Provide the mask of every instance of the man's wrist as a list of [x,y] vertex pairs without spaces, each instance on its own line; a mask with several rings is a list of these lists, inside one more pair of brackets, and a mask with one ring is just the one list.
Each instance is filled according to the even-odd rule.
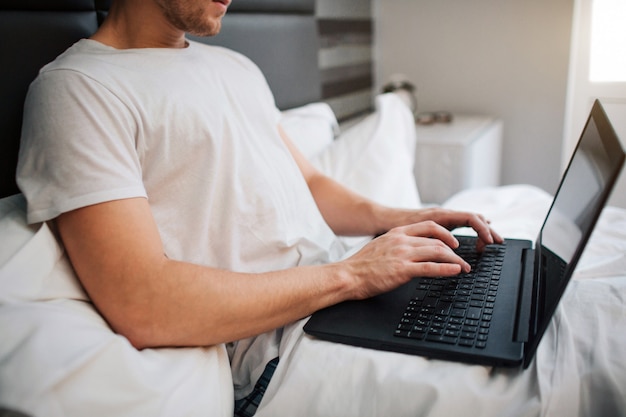
[[383,207],[379,206],[373,210],[375,219],[374,223],[376,226],[376,235],[385,233],[395,227],[403,226],[424,220],[420,218],[418,210],[403,209]]

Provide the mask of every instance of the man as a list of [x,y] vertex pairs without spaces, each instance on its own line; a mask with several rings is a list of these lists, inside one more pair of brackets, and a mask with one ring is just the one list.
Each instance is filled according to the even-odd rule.
[[[29,222],[53,221],[80,281],[99,311],[115,331],[125,336],[137,349],[165,346],[213,346],[219,358],[225,343],[251,337],[280,327],[342,300],[367,298],[401,285],[414,276],[450,276],[469,269],[468,264],[451,250],[459,244],[449,231],[458,226],[472,226],[478,234],[482,245],[502,241],[481,215],[437,209],[400,210],[383,207],[356,195],[316,170],[294,147],[278,125],[278,112],[262,75],[250,61],[234,52],[186,41],[185,32],[205,36],[217,34],[230,0],[115,0],[102,27],[88,40],[80,41],[40,73],[27,98],[17,180],[28,201]],[[335,235],[374,235],[384,233],[348,259]],[[221,367],[229,364],[218,358]]]

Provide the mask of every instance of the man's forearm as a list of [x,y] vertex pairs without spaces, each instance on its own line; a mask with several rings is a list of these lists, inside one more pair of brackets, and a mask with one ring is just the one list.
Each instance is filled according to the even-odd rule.
[[392,211],[347,189],[342,185],[330,178],[320,174],[309,179],[308,185],[321,213],[328,224],[337,235],[356,236],[376,235],[388,231],[392,226],[387,223]]
[[314,167],[302,154],[292,142],[283,129],[279,125],[278,130],[283,140],[301,171],[321,213],[326,221],[336,234],[350,236],[359,236],[376,235],[385,232],[394,227],[410,223],[407,219],[417,222],[425,219],[415,210],[397,210],[381,206],[350,190],[330,177],[324,175]]
[[195,346],[212,345],[242,339],[274,329],[307,316],[319,309],[350,297],[348,284],[349,278],[340,265],[329,265],[294,269],[258,274],[244,274],[214,269],[186,263],[167,260],[156,276],[146,277],[147,282],[140,286],[135,286],[134,297],[107,309],[106,316],[115,330],[124,335],[138,348],[161,346]]
[[57,219],[56,223],[75,271],[93,302],[115,331],[125,336],[137,347],[160,346],[187,346],[208,345],[235,340],[275,328],[305,316],[320,308],[350,297],[351,276],[346,272],[346,266],[333,265],[310,267],[259,274],[244,274],[171,260],[166,256],[146,199],[136,198],[93,205],[64,214]]
[[254,335],[279,327],[308,315],[319,309],[344,300],[369,297],[394,288],[415,276],[438,276],[455,274],[468,265],[449,249],[458,243],[446,229],[433,222],[425,222],[395,229],[372,242],[355,255],[339,263],[313,266],[305,266],[267,273],[249,274],[228,271],[172,260],[166,256],[146,198],[134,198],[93,205],[62,214],[55,222],[77,275],[95,305],[114,330],[125,336],[138,348],[164,346],[200,346],[227,342]]

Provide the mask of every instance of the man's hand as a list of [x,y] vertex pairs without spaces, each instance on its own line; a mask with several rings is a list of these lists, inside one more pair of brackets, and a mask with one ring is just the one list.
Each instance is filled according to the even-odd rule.
[[465,272],[469,272],[470,266],[452,250],[460,245],[455,237],[445,228],[432,221],[427,221],[395,228],[373,240],[360,251],[343,262],[350,268],[351,275],[356,281],[354,298],[360,299],[370,297],[391,290],[416,276],[450,276]]
[[436,207],[416,210],[405,210],[383,209],[383,212],[379,214],[380,218],[385,220],[388,223],[383,228],[390,228],[413,223],[417,223],[429,220],[434,222],[444,227],[449,230],[453,230],[460,227],[470,227],[475,230],[478,236],[478,250],[482,250],[486,244],[503,243],[503,238],[490,226],[490,222],[483,216],[476,213],[456,211]]

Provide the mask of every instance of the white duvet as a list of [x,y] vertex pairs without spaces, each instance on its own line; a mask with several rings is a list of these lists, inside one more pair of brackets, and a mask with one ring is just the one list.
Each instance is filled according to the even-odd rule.
[[[489,416],[626,416],[626,209],[606,208],[577,271],[529,370],[495,369],[346,346],[313,339],[302,332],[303,321],[287,327],[280,349],[282,358],[257,415],[262,416],[432,416],[472,415]],[[76,294],[75,281],[61,278],[71,273],[50,231],[44,224],[31,229],[24,225],[21,197],[0,200],[4,237],[9,218],[20,243],[19,251],[8,258],[6,241],[2,246],[0,329],[0,404],[29,411],[35,415],[144,416],[217,415],[207,390],[222,390],[228,395],[232,387],[212,387],[204,376],[218,368],[207,361],[202,349],[150,349],[138,352],[122,337],[111,332],[89,303],[74,298],[58,299],[63,294]],[[468,208],[488,214],[496,228],[508,237],[533,238],[550,200],[544,192],[526,185],[463,192],[445,204],[453,208]],[[15,284],[16,267],[34,274],[45,272],[59,274],[57,285],[49,285],[40,299],[51,301],[20,302],[20,293],[29,289]]]
[[[604,416],[626,416],[626,210],[609,207],[604,212],[572,282],[538,350],[535,360],[527,370],[488,368],[346,346],[313,339],[302,332],[304,320],[286,327],[279,345],[281,360],[257,414],[263,416]],[[85,297],[58,242],[46,224],[26,226],[23,197],[15,196],[0,200],[0,406],[22,410],[37,416],[210,416],[229,412],[211,398],[233,398],[233,387],[214,386],[207,375],[219,369],[203,348],[135,350],[126,339],[113,333]],[[413,171],[404,157],[412,152],[411,131],[404,113],[397,110],[397,100],[378,99],[379,113],[345,136],[372,136],[357,143],[331,142],[338,150],[333,158],[323,152],[316,156],[318,165],[368,195],[403,206],[419,203],[414,181],[389,181]],[[446,203],[447,207],[484,213],[504,237],[534,239],[551,199],[545,192],[531,186],[509,186],[461,192]],[[375,168],[389,166],[376,158],[389,158],[392,151],[401,153],[393,169],[376,175]],[[409,139],[392,142],[384,139],[395,134]],[[369,170],[366,175],[358,176],[358,167]]]
[[[318,340],[302,333],[303,322],[296,325],[282,348],[281,362],[270,385],[257,415],[262,416],[492,416],[624,416],[626,410],[626,210],[608,207],[603,214],[572,282],[539,348],[534,361],[527,370],[494,368],[427,359],[422,357],[350,347]],[[446,207],[484,212],[492,221],[495,228],[508,237],[534,239],[551,200],[544,192],[530,186],[510,186],[491,189],[474,190],[459,194],[446,203]]]
[[[19,410],[34,416],[198,416],[232,414],[233,386],[216,386],[210,376],[220,368],[209,348],[169,349],[148,349],[137,352],[124,337],[113,333],[85,296],[61,247],[46,224],[26,225],[25,202],[21,194],[0,200],[0,338],[0,406]],[[215,398],[231,399],[224,408]]]

